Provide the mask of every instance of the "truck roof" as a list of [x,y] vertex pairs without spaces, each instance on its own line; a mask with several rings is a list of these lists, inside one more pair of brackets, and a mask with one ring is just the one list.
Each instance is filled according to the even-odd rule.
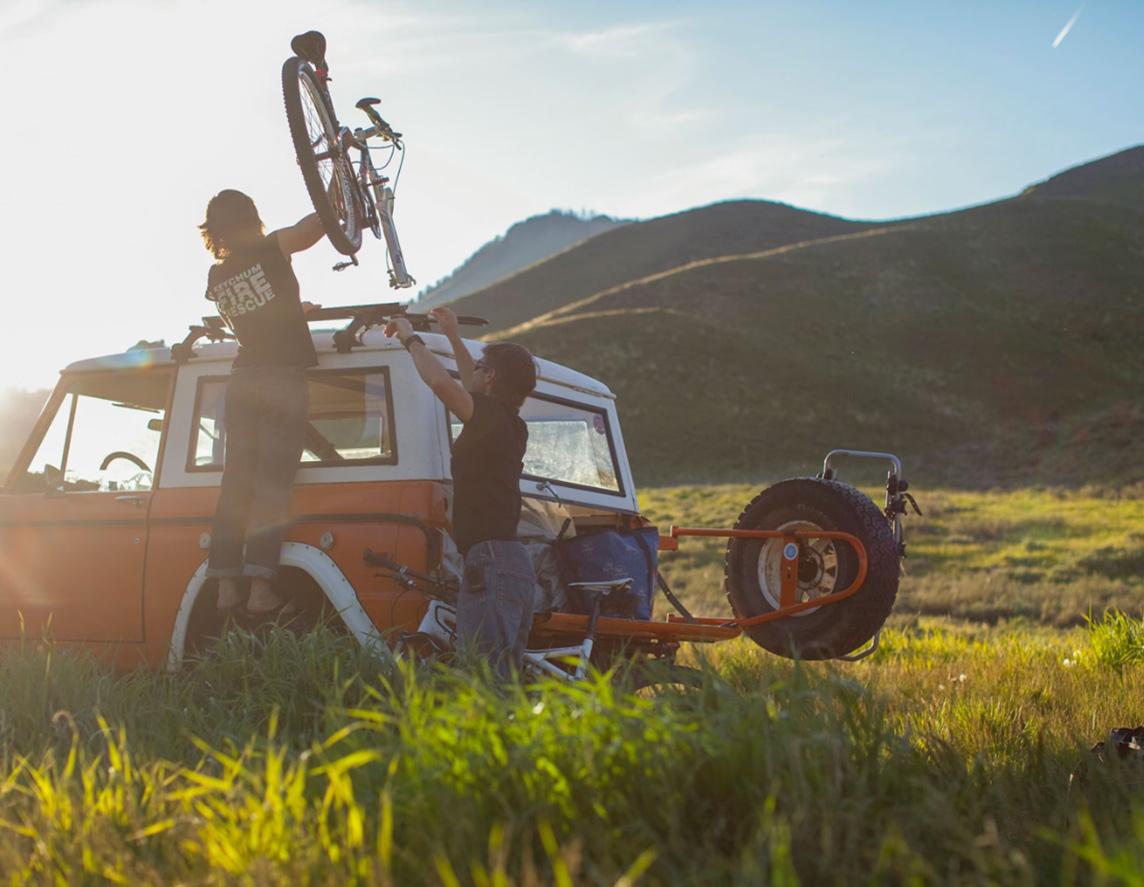
[[[170,347],[146,348],[79,360],[67,365],[62,372],[73,373],[114,370],[125,370],[174,364]],[[539,372],[538,380],[588,392],[601,396],[615,398],[607,386],[594,378],[543,358],[535,357]],[[200,343],[195,346],[195,362],[232,361],[238,350],[237,342],[228,341],[217,343]],[[402,351],[402,345],[394,338],[386,337],[380,329],[374,328],[366,332],[362,338],[363,345],[354,348],[355,353]],[[443,334],[423,332],[419,334],[433,353],[452,359],[453,351],[447,338]],[[332,329],[312,330],[312,339],[319,355],[335,353]],[[478,357],[486,343],[465,339],[465,343],[472,355]]]

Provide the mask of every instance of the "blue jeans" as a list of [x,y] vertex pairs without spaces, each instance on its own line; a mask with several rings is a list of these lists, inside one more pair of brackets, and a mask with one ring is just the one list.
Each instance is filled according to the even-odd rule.
[[472,647],[489,661],[490,665],[502,679],[508,680],[520,671],[527,639],[532,626],[535,579],[531,559],[521,542],[491,540],[474,545],[466,555],[463,579],[459,593],[457,612],[458,639],[463,646]]
[[259,366],[234,369],[226,384],[224,417],[226,436],[224,471],[212,529],[207,575],[216,577],[245,576],[273,579],[276,575],[288,519],[288,509],[293,483],[303,449],[308,420],[307,372],[303,367]]

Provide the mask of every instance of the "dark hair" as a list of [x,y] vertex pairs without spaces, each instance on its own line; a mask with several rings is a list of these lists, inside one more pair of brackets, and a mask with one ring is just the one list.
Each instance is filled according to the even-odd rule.
[[256,241],[264,235],[265,229],[253,200],[241,191],[229,189],[221,191],[210,200],[207,207],[205,220],[199,227],[205,244],[217,260],[226,257],[236,249]]
[[537,377],[537,366],[531,354],[525,347],[512,343],[493,343],[485,346],[481,360],[497,373],[490,384],[490,394],[507,402],[519,409],[527,397],[535,388]]

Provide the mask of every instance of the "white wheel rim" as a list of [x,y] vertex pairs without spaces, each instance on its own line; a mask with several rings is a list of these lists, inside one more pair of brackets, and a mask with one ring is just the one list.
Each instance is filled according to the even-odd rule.
[[[825,539],[804,538],[799,540],[801,551],[798,570],[799,575],[796,599],[797,603],[819,599],[837,591],[838,567],[837,548],[831,540]],[[768,538],[763,540],[756,566],[758,583],[765,600],[774,610],[781,608],[781,584],[784,538]],[[791,521],[778,526],[778,530],[822,530],[822,526],[806,521]],[[819,611],[817,606],[792,614],[792,618],[803,617]]]

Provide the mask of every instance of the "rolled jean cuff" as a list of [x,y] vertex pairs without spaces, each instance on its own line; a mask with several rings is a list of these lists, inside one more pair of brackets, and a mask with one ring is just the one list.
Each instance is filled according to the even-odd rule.
[[270,580],[276,579],[277,570],[265,567],[251,564],[246,564],[241,571],[241,575],[249,577]]
[[208,567],[204,575],[209,578],[235,578],[243,575],[243,567]]

